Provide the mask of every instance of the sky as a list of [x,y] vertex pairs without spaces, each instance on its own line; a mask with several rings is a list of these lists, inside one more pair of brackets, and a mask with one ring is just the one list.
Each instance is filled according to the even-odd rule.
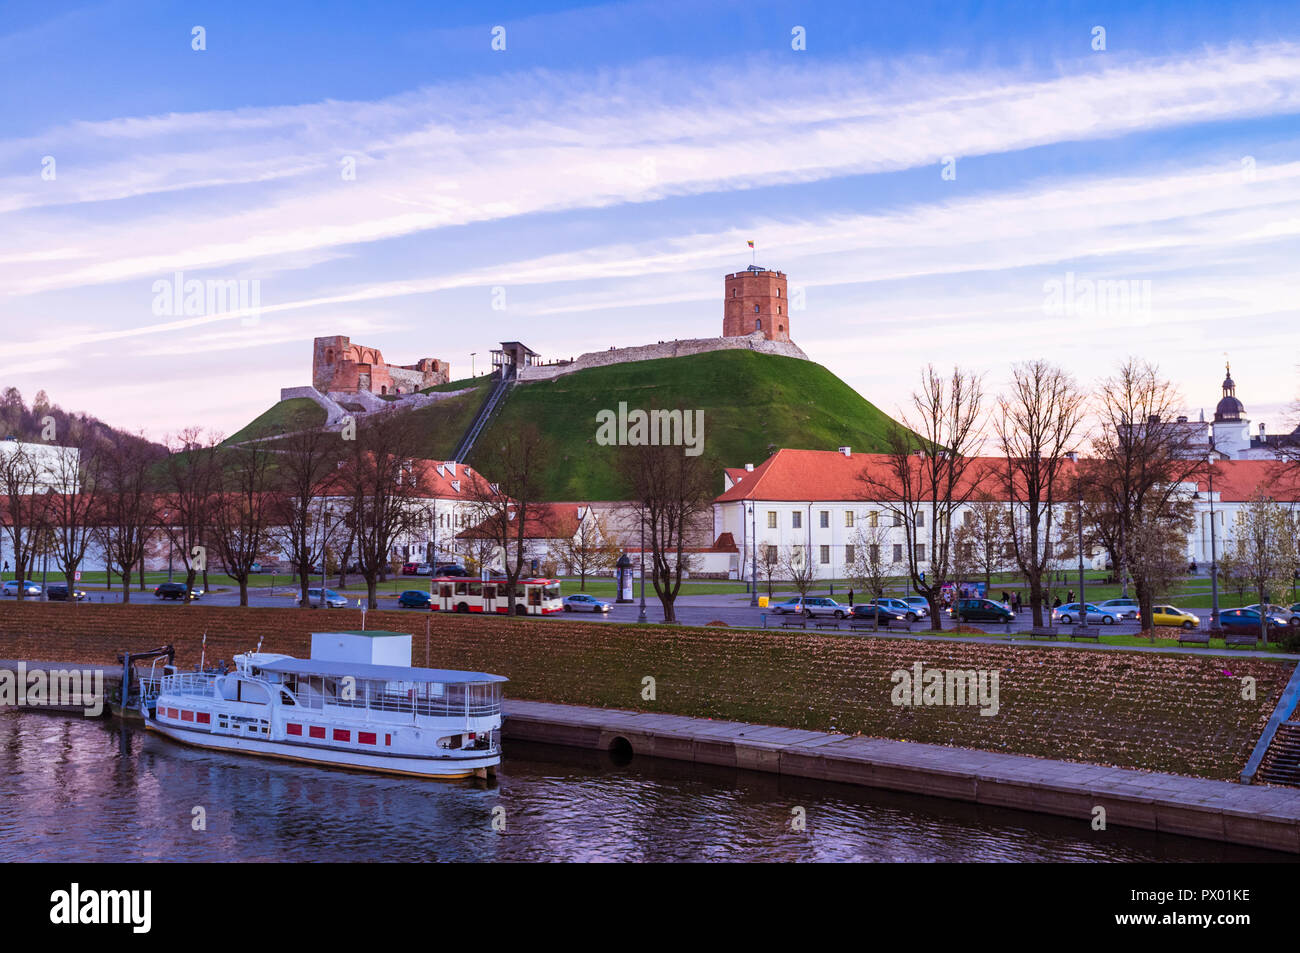
[[[1289,3],[680,2],[199,3],[0,3],[0,383],[160,439],[194,425],[229,435],[277,400],[281,388],[310,384],[312,338],[343,333],[401,365],[429,356],[451,361],[454,379],[483,371],[497,342],[520,339],[546,358],[721,333],[723,276],[756,262],[790,276],[792,340],[882,409],[896,414],[927,363],[982,372],[992,393],[1005,386],[1014,363],[1041,357],[1067,367],[1090,389],[1131,355],[1150,359],[1180,388],[1188,415],[1212,415],[1227,359],[1253,426],[1292,429],[1300,363],[1300,120],[1300,5]],[[167,305],[178,281],[244,282],[257,307]]]

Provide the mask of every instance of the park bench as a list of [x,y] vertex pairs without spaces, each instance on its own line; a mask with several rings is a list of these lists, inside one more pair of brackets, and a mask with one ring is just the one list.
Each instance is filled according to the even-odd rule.
[[1210,642],[1210,636],[1208,632],[1199,632],[1192,630],[1181,630],[1178,636],[1177,641],[1180,646],[1189,644],[1200,645],[1208,647]]
[[1099,644],[1100,640],[1101,630],[1096,627],[1090,627],[1082,625],[1078,625],[1069,633],[1069,637],[1072,641],[1078,639],[1091,639]]
[[849,621],[849,630],[860,631],[887,631],[892,627],[900,627],[910,632],[912,623],[904,619],[890,620],[878,624],[872,621],[859,619]]
[[806,621],[803,617],[784,618],[780,626],[783,628],[795,628],[806,629],[807,626]]
[[1029,630],[1029,636],[1031,640],[1040,638],[1056,640],[1060,632],[1054,627],[1031,627]]
[[1256,648],[1258,643],[1257,637],[1252,635],[1230,634],[1224,634],[1225,648],[1238,647],[1243,647]]
[[816,620],[814,623],[814,627],[818,629],[840,629],[840,621],[831,619],[833,620]]

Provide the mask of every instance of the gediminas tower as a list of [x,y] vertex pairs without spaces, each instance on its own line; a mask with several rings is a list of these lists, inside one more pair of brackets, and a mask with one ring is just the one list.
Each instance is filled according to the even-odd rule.
[[787,294],[787,279],[784,273],[753,265],[744,271],[727,275],[725,279],[725,292],[723,337],[739,337],[761,332],[767,340],[790,342],[789,305]]

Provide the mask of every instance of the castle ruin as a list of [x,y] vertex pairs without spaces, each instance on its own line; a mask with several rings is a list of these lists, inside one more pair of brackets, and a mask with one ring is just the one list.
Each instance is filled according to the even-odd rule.
[[425,357],[412,365],[395,365],[384,362],[381,352],[376,348],[352,344],[348,336],[336,335],[314,339],[312,377],[313,387],[322,394],[333,392],[352,394],[367,392],[380,396],[412,394],[422,389],[451,381],[449,362]]

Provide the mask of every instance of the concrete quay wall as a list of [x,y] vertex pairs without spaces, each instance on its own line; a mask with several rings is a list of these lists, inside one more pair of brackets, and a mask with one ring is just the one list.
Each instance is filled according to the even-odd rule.
[[1300,854],[1300,790],[1253,786],[1122,768],[1112,768],[942,746],[681,716],[514,700],[506,700],[505,740],[520,740],[662,758],[901,791],[1078,819],[1081,831],[1090,831],[1097,807],[1105,809],[1105,823]]

